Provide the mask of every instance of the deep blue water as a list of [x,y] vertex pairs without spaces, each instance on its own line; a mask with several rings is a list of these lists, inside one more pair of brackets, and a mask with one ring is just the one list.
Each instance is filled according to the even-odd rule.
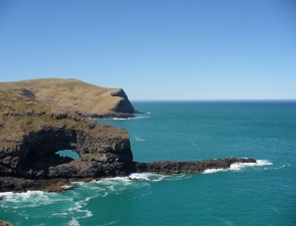
[[210,171],[204,174],[188,175],[183,174],[170,176],[147,174],[136,174],[131,176],[142,180],[131,180],[127,178],[117,178],[88,183],[76,183],[79,188],[59,194],[38,192],[34,191],[20,194],[5,193],[6,198],[0,201],[0,219],[9,220],[15,225],[116,225],[224,225],[228,226],[237,225],[296,225],[296,102],[134,102],[135,109],[149,113],[139,115],[135,119],[119,120],[99,120],[98,123],[107,123],[118,127],[127,129],[130,135],[135,161],[174,160],[199,160],[209,158],[238,157],[249,157],[258,159],[258,165],[233,165],[229,171]]

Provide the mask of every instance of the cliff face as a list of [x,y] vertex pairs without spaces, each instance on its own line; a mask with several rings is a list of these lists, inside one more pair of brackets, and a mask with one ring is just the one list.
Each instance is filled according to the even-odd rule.
[[[52,107],[42,102],[35,100],[24,92],[4,91],[0,89],[0,177],[12,177],[28,179],[78,178],[95,178],[128,175],[133,158],[131,150],[129,136],[125,130],[114,128],[108,125],[97,124],[96,122],[80,117],[73,113],[65,112],[61,109]],[[55,152],[65,149],[70,149],[78,153],[80,157],[76,160],[66,157],[61,157]]]
[[27,95],[33,97],[37,100],[42,101],[52,106],[57,106],[65,111],[70,111],[75,112],[82,116],[89,117],[132,117],[136,112],[129,100],[125,92],[121,89],[100,87],[77,80],[73,79],[36,79],[34,80],[28,80],[16,82],[12,82],[0,83],[0,89],[9,90],[26,90]]

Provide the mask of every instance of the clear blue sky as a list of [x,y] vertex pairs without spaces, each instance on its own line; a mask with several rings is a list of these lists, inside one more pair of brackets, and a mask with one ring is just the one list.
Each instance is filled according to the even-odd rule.
[[0,0],[0,81],[13,81],[37,78],[57,77],[62,78],[75,78],[104,87],[120,87],[124,89],[131,100],[195,100],[246,99],[296,99],[296,1],[292,0],[135,0],[79,0],[52,0],[48,1],[32,0],[25,1],[17,0]]

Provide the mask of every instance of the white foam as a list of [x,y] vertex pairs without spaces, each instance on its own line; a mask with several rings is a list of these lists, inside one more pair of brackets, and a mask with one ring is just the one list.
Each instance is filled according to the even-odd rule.
[[223,168],[215,169],[208,169],[203,172],[203,174],[208,174],[220,172],[225,171],[240,171],[245,168],[248,167],[264,166],[269,165],[273,165],[273,163],[267,160],[257,160],[256,163],[237,163],[231,164],[229,169],[221,169]]
[[179,174],[169,175],[169,176],[167,175],[164,179],[168,181],[176,181],[181,180],[188,179],[192,178],[192,174],[188,174],[183,173]]
[[79,222],[75,219],[73,217],[72,219],[68,224],[68,226],[80,226]]
[[[112,120],[120,120],[118,121],[127,120],[131,120],[133,118],[121,118],[113,117]],[[110,119],[109,118],[109,120],[110,120]]]
[[112,121],[110,120],[119,121],[135,120],[142,119],[144,119],[151,118],[150,114],[136,114],[135,117],[119,118],[120,117],[106,118],[94,118],[96,119],[91,118],[89,118],[98,121],[96,122],[103,121]]
[[41,201],[41,203],[46,204],[48,203],[49,199],[46,193],[45,193],[41,191],[26,191],[28,192],[20,193],[6,192],[1,194],[0,196],[2,196],[4,197],[6,202],[15,203],[23,202],[27,202],[30,206],[30,204],[35,206],[35,203],[37,206],[37,203]]
[[[67,210],[71,213],[75,212],[76,219],[88,218],[93,216],[92,212],[91,211],[87,209],[83,209],[83,207],[85,207],[88,203],[88,201],[92,198],[94,197],[89,197],[82,200],[81,200],[77,202],[75,202],[75,207],[71,208],[70,208]],[[82,213],[82,215],[77,216],[77,212],[78,213]]]
[[273,165],[273,163],[267,160],[257,160],[257,163],[255,163],[259,166],[272,165]]
[[143,139],[137,136],[134,136],[136,142],[137,141],[142,142],[146,140],[144,139]]
[[226,170],[222,169],[207,169],[202,173],[205,174],[210,174],[219,172],[224,171]]
[[111,221],[111,222],[104,224],[98,225],[101,226],[105,226],[112,225],[118,223],[118,221]]
[[0,200],[12,195],[14,193],[12,192],[4,192],[0,193]]
[[113,177],[115,178],[103,179],[102,182],[114,181],[125,182],[130,182],[129,178],[127,177]]
[[70,213],[62,212],[60,213],[53,213],[52,216],[66,216]]
[[74,187],[69,185],[68,185],[67,185],[60,186],[66,190],[72,189]]
[[154,174],[152,173],[134,173],[129,176],[129,178],[132,180],[147,181],[156,182],[161,181],[166,178],[171,177],[173,176],[171,175]]
[[134,117],[121,118],[115,117],[111,119],[114,120],[121,120],[119,121],[126,120],[133,120],[144,119],[151,118],[151,116],[145,115],[137,115]]
[[3,208],[12,208],[16,209],[26,207],[26,208],[33,207],[33,208],[46,205],[50,205],[50,204],[62,201],[63,202],[72,202],[73,198],[72,197],[62,196],[58,193],[48,193],[40,191],[26,191],[28,192],[20,193],[16,193],[10,192],[0,193],[0,197],[2,196],[3,199],[1,203],[0,201],[0,206]]
[[279,168],[279,169],[289,167],[292,165],[288,163],[286,164],[285,164],[280,167]]
[[148,181],[150,180],[148,174],[140,173],[134,173],[132,174],[128,177],[132,180],[144,180]]

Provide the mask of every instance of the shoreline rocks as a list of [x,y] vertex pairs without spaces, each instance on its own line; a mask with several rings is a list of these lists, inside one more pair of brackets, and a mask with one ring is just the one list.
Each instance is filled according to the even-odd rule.
[[256,159],[247,158],[243,158],[239,159],[235,158],[224,158],[222,159],[209,159],[198,161],[157,161],[149,163],[135,163],[134,168],[136,172],[141,173],[147,173],[145,172],[160,174],[173,174],[188,173],[193,174],[202,173],[206,170],[213,169],[229,169],[232,164],[237,163],[256,163]]
[[246,158],[237,159],[235,158],[226,158],[222,159],[209,159],[198,161],[158,161],[149,163],[139,162],[132,162],[128,161],[129,168],[122,171],[115,173],[114,168],[110,169],[114,174],[111,176],[95,177],[91,176],[72,178],[66,178],[62,177],[42,179],[30,179],[26,178],[6,177],[0,177],[0,192],[5,192],[9,191],[16,192],[25,192],[29,190],[39,190],[47,192],[62,192],[71,189],[75,188],[75,186],[72,182],[78,182],[80,181],[85,182],[118,176],[128,176],[133,173],[150,173],[170,175],[171,174],[178,174],[182,173],[197,174],[202,173],[210,169],[230,169],[231,164],[238,163],[256,163],[256,159]]

